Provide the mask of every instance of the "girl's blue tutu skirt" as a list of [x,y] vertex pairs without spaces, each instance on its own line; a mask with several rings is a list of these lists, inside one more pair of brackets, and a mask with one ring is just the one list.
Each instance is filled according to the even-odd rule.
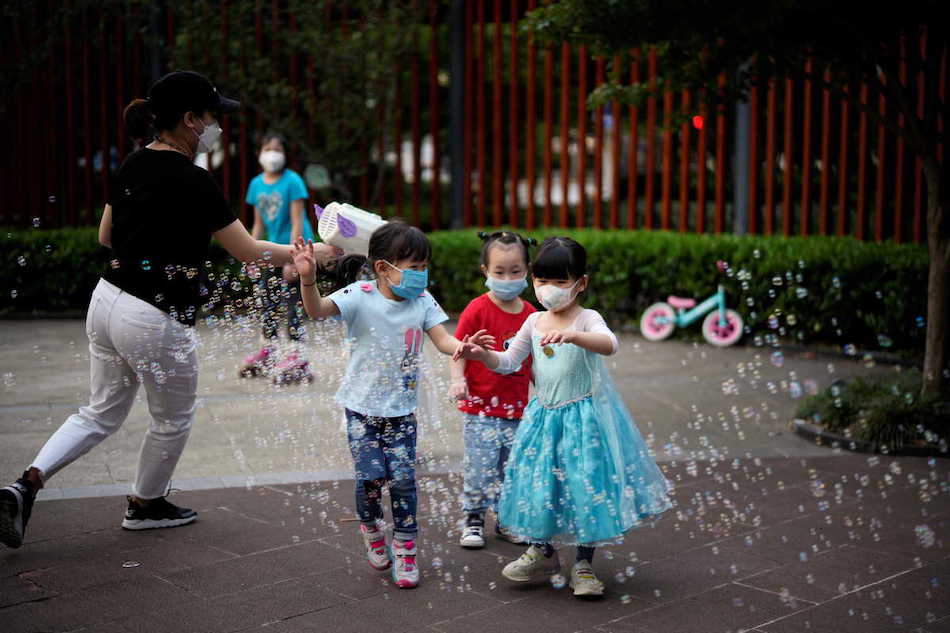
[[670,485],[659,469],[623,403],[606,398],[589,397],[557,408],[545,408],[535,398],[529,405],[517,432],[506,469],[504,485],[499,507],[499,524],[525,541],[593,545],[615,542],[628,530],[645,524],[673,506],[669,497]]

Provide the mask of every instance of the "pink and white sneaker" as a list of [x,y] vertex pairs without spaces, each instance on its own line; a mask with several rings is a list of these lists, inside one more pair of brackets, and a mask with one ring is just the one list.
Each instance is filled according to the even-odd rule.
[[378,571],[389,569],[391,565],[391,561],[385,540],[385,521],[378,520],[374,529],[367,528],[364,524],[360,524],[360,532],[366,548],[368,561],[371,567]]
[[392,548],[394,564],[392,570],[392,577],[397,587],[404,589],[415,588],[419,583],[419,572],[416,560],[417,552],[414,541],[406,541],[394,540]]
[[244,378],[257,376],[267,372],[274,364],[275,360],[275,349],[270,346],[264,346],[258,351],[245,357],[239,369],[239,376]]
[[312,384],[314,378],[309,368],[309,363],[298,351],[294,351],[287,354],[274,368],[272,379],[273,384],[282,384],[299,383],[305,381]]

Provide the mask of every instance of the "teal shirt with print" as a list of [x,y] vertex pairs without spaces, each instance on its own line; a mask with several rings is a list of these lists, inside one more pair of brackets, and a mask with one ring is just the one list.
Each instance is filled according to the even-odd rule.
[[[292,224],[290,209],[291,201],[308,199],[308,193],[302,177],[291,169],[285,169],[278,180],[272,184],[265,183],[263,173],[256,176],[249,185],[245,201],[259,212],[267,231],[268,239],[273,242],[284,244],[290,244]],[[304,239],[313,239],[313,233],[305,211],[303,219],[302,235]]]

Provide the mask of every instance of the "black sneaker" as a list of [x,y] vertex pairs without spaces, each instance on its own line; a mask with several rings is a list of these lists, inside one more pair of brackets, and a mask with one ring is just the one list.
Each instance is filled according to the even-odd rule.
[[482,516],[477,514],[469,514],[459,542],[461,547],[468,549],[479,549],[485,547],[484,532],[484,520]]
[[26,527],[29,519],[34,501],[35,493],[33,486],[26,478],[25,471],[24,475],[13,484],[0,489],[0,542],[11,548],[18,548],[22,545]]
[[181,526],[192,522],[197,518],[197,513],[191,509],[179,507],[167,501],[166,497],[161,497],[150,501],[147,505],[141,506],[128,496],[129,505],[122,523],[122,528],[130,530],[139,530]]

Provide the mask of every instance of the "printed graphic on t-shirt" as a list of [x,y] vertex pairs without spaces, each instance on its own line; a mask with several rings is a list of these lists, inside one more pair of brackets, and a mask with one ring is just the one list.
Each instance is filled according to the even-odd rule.
[[419,352],[421,351],[423,338],[423,330],[416,328],[411,328],[405,332],[404,340],[405,344],[405,351],[401,366],[403,374],[403,387],[405,391],[414,391],[417,383],[418,365],[417,361]]
[[274,220],[282,207],[283,203],[283,197],[279,191],[275,190],[270,193],[259,193],[257,197],[256,207],[263,217],[270,221]]

